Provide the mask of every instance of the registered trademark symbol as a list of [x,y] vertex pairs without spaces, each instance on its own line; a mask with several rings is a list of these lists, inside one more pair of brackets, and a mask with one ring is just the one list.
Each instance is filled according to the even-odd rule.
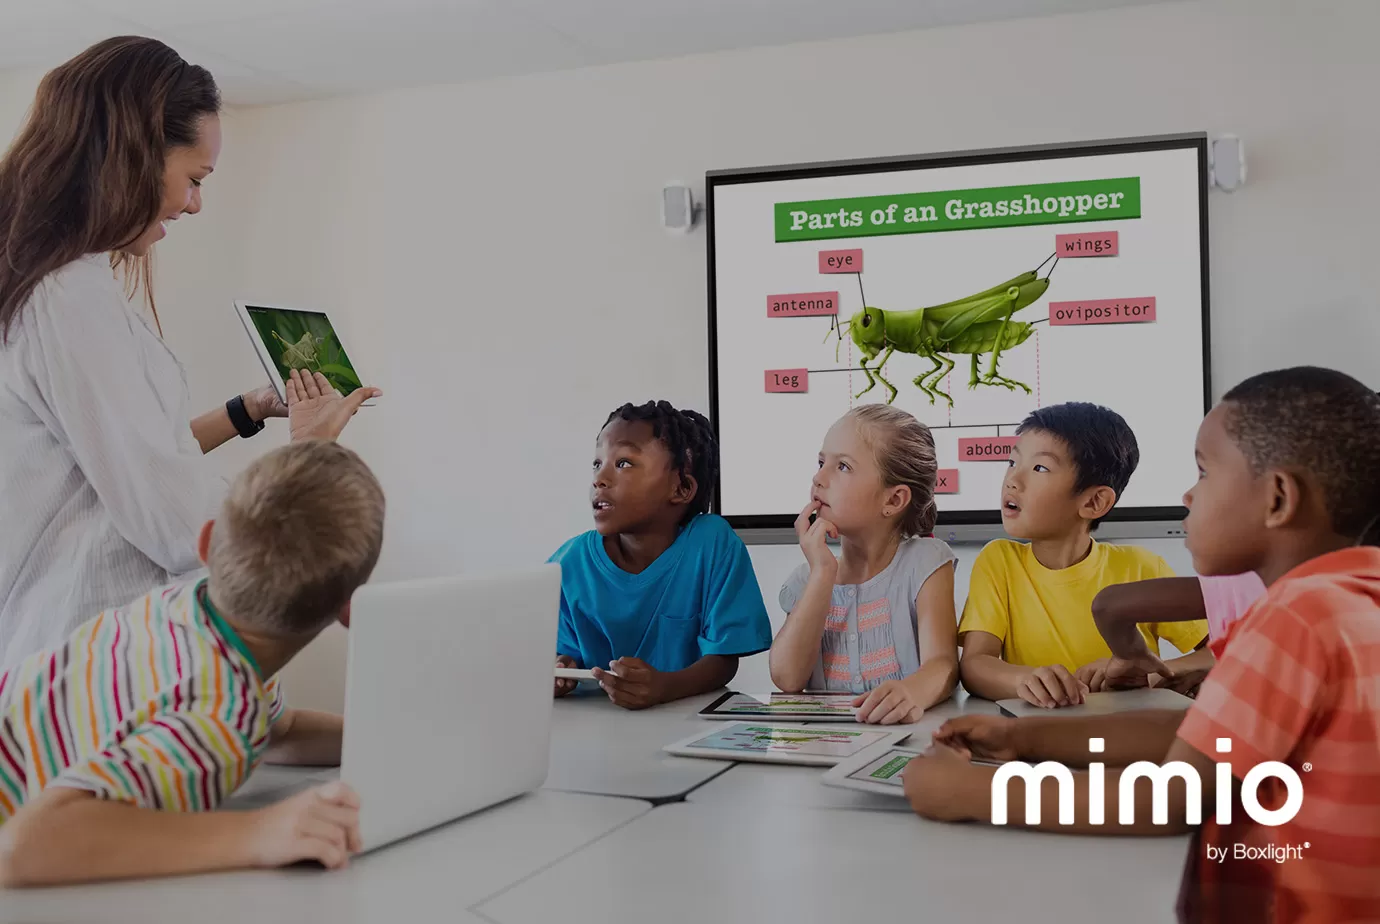
[[1305,847],[1303,848],[1311,848],[1311,843],[1309,842],[1305,842],[1303,846]]
[[1302,766],[1303,772],[1311,772],[1312,768],[1311,762],[1305,762]]

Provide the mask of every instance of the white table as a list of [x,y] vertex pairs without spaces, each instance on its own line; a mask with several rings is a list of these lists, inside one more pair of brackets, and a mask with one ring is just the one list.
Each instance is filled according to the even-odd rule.
[[[706,805],[687,802],[658,808],[473,909],[499,924],[560,920],[564,924],[607,924],[614,909],[636,909],[636,916],[666,924],[758,924],[765,921],[804,924],[847,921],[974,921],[1073,922],[1114,920],[1119,924],[1172,921],[1174,899],[1188,843],[1188,837],[1127,839],[1067,836],[985,826],[940,824],[892,812],[819,810],[767,803],[748,811],[733,805]],[[605,896],[603,901],[571,900],[576,896]]]
[[[717,806],[731,806],[746,810],[765,804],[811,808],[853,809],[910,812],[908,803],[903,799],[825,786],[821,781],[825,769],[745,762],[735,764],[731,769],[690,793],[686,798],[690,803]],[[911,737],[899,746],[923,749],[929,745],[934,731],[948,719],[966,713],[1001,714],[995,703],[967,695],[960,691],[950,700],[927,711],[919,723],[886,727],[890,729],[911,731]]]
[[0,892],[0,924],[108,924],[193,921],[197,924],[267,924],[282,921],[326,921],[332,924],[401,924],[412,921],[479,922],[465,910],[646,813],[651,806],[636,800],[540,791],[354,859],[349,868],[334,872],[306,868],[241,872],[152,881],[92,885],[45,890]]
[[[654,803],[681,800],[688,792],[730,769],[732,762],[678,757],[664,753],[663,747],[713,725],[697,716],[699,710],[722,695],[720,691],[644,710],[630,711],[614,705],[598,687],[583,685],[580,691],[555,701],[552,725],[551,753],[545,790],[641,799]],[[308,779],[315,783],[336,776],[336,771],[277,767],[266,765],[260,767],[232,801],[231,807],[256,807],[278,800]]]
[[553,718],[550,766],[546,789],[629,797],[658,803],[681,800],[688,792],[729,769],[731,762],[678,757],[666,754],[661,748],[693,734],[699,727],[710,728],[709,722],[696,716],[699,710],[722,695],[720,691],[636,712],[615,706],[601,690],[583,683],[580,690],[556,701]]

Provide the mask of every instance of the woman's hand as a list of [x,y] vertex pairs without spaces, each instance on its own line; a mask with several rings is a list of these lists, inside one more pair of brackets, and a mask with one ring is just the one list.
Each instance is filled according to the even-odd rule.
[[321,373],[304,375],[295,368],[286,384],[288,413],[291,439],[295,441],[309,439],[335,440],[364,401],[382,395],[381,389],[361,386],[346,398],[335,390]]
[[273,417],[289,417],[287,406],[280,400],[272,384],[241,395],[246,411],[254,421],[260,422]]

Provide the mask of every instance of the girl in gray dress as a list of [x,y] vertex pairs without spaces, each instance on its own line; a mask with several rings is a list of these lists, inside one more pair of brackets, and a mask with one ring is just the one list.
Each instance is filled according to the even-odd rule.
[[[915,723],[927,708],[950,697],[958,678],[953,553],[945,542],[930,537],[937,513],[934,495],[937,467],[933,438],[928,428],[903,410],[880,404],[857,407],[834,424],[825,436],[809,501],[794,524],[806,562],[792,573],[780,591],[780,603],[788,615],[769,652],[772,679],[783,691],[845,691],[854,693],[859,721],[882,724]],[[826,542],[830,537],[839,541],[841,553],[837,558]]]

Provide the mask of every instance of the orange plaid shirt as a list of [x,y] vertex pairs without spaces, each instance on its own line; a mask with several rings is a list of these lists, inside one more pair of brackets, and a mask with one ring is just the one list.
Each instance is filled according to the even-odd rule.
[[[1323,555],[1301,565],[1280,579],[1212,648],[1218,659],[1177,733],[1180,738],[1218,763],[1229,759],[1217,752],[1217,738],[1230,738],[1232,769],[1238,780],[1255,764],[1278,760],[1294,769],[1303,784],[1303,802],[1294,820],[1274,828],[1249,819],[1236,797],[1229,825],[1207,820],[1194,841],[1180,902],[1180,919],[1214,921],[1380,921],[1380,548],[1357,547]],[[1286,784],[1270,775],[1256,793],[1262,808],[1277,809],[1285,804]]]

